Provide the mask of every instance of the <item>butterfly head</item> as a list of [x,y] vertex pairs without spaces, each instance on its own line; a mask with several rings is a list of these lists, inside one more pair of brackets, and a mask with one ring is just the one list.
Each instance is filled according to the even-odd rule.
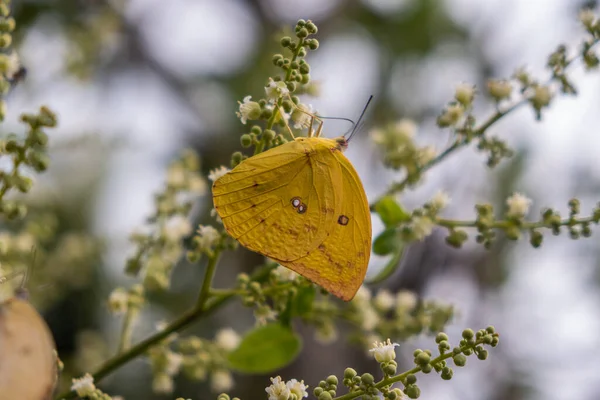
[[348,146],[348,141],[344,136],[340,136],[340,137],[335,138],[335,140],[338,146],[336,147],[342,152],[346,150]]

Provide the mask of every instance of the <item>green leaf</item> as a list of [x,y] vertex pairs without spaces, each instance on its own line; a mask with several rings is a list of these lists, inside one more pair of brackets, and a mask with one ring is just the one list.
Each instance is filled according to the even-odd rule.
[[298,335],[290,329],[276,323],[254,328],[244,336],[239,347],[229,354],[228,360],[232,369],[246,373],[255,373],[260,374],[273,372],[289,364],[296,358],[300,351],[301,347],[301,341]]
[[386,227],[396,226],[401,222],[410,221],[410,214],[405,211],[394,199],[392,196],[384,196],[375,206],[375,210],[382,220]]
[[402,247],[396,250],[393,254],[391,258],[384,268],[374,277],[365,281],[365,283],[370,284],[376,284],[381,282],[385,280],[394,273],[400,264],[401,257],[404,251],[404,244]]
[[373,243],[373,252],[378,255],[387,255],[398,250],[405,245],[401,240],[395,228],[391,228],[384,231],[380,234],[376,238]]

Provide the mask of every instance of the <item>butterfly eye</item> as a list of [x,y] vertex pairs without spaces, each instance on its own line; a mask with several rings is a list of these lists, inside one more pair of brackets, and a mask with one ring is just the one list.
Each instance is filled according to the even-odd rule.
[[303,204],[300,204],[297,208],[297,212],[300,214],[302,214],[306,212],[306,205],[302,203]]
[[295,197],[291,199],[291,203],[294,208],[298,208],[301,204],[301,199],[299,197]]
[[348,217],[344,215],[340,215],[338,219],[338,223],[341,225],[345,226],[349,223],[349,219]]

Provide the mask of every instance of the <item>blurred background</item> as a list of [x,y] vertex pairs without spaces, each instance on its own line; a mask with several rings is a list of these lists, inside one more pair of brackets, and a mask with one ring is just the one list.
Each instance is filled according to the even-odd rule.
[[[56,255],[43,266],[50,279],[49,287],[31,288],[34,303],[44,312],[55,335],[60,355],[76,375],[90,370],[115,349],[121,320],[108,314],[105,300],[113,287],[130,283],[123,273],[124,262],[133,250],[127,236],[146,221],[153,208],[153,196],[163,185],[167,165],[183,148],[192,147],[201,155],[203,172],[229,163],[231,153],[239,149],[239,136],[246,131],[235,115],[237,101],[248,95],[262,96],[266,78],[276,72],[270,61],[273,53],[280,52],[277,39],[300,18],[312,19],[319,28],[320,49],[309,55],[312,79],[320,84],[320,97],[306,99],[321,115],[356,118],[370,94],[375,96],[367,124],[374,127],[408,117],[419,123],[417,143],[443,149],[450,137],[435,127],[435,118],[462,81],[485,87],[486,79],[509,77],[517,67],[526,66],[534,76],[546,79],[545,59],[560,44],[577,45],[584,36],[576,17],[580,8],[594,2],[573,0],[301,0],[128,0],[14,0],[13,9],[18,26],[14,41],[28,76],[10,95],[4,132],[21,131],[17,115],[46,104],[59,115],[59,128],[51,132],[51,169],[39,179],[29,199],[32,209],[53,214],[51,222],[61,237],[50,245]],[[495,325],[503,340],[487,362],[469,361],[465,369],[457,369],[450,383],[433,376],[420,376],[421,399],[517,399],[596,399],[600,397],[600,264],[597,237],[579,241],[547,235],[541,249],[535,251],[525,240],[519,243],[500,241],[488,252],[471,242],[460,251],[445,247],[441,231],[435,234],[410,248],[399,272],[383,285],[394,291],[405,287],[456,306],[460,312],[446,332],[456,339],[463,328]],[[584,212],[595,206],[600,188],[597,128],[600,122],[600,76],[575,65],[570,73],[580,92],[577,98],[558,98],[538,123],[529,107],[521,109],[491,129],[517,150],[516,157],[492,170],[485,167],[485,156],[466,148],[429,173],[424,184],[400,198],[407,208],[417,207],[442,188],[453,200],[444,217],[473,220],[475,202],[489,202],[500,207],[515,189],[535,200],[530,216],[536,218],[541,207],[552,206],[566,213],[568,198],[579,196]],[[281,373],[284,378],[304,379],[311,387],[329,374],[341,375],[345,367],[376,371],[378,365],[342,341],[328,346],[316,343],[306,329],[303,355]],[[203,275],[199,267],[183,263],[175,269],[171,293],[152,299],[134,336],[139,339],[154,331],[156,320],[170,320],[191,305]],[[178,380],[175,393],[166,397],[150,393],[150,367],[137,359],[103,382],[102,389],[129,399],[160,399],[180,396],[200,400],[216,398],[207,385]],[[365,131],[346,152],[362,179],[369,199],[376,199],[398,175],[384,168]],[[252,313],[233,303],[208,320],[203,320],[186,330],[210,338],[220,327],[231,326],[241,333],[253,325]],[[223,259],[214,284],[225,288],[238,271],[250,271],[262,258],[241,249]],[[245,399],[266,398],[267,377],[236,377],[236,387],[229,392]],[[399,369],[411,366],[413,348],[432,347],[432,338],[420,337],[400,346]],[[210,192],[198,199],[195,222],[212,223]],[[479,99],[474,109],[482,117],[494,111],[488,98]],[[325,134],[333,136],[348,128],[337,121],[326,121]],[[383,260],[374,259],[369,273],[376,272]],[[382,224],[374,219],[374,236],[382,230]]]

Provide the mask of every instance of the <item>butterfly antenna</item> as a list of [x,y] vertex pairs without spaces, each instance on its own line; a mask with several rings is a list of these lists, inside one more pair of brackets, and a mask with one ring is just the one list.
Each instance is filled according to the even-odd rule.
[[353,135],[364,126],[364,122],[362,122],[362,120],[371,101],[373,97],[371,94],[361,113],[356,123],[347,140],[349,142]]

